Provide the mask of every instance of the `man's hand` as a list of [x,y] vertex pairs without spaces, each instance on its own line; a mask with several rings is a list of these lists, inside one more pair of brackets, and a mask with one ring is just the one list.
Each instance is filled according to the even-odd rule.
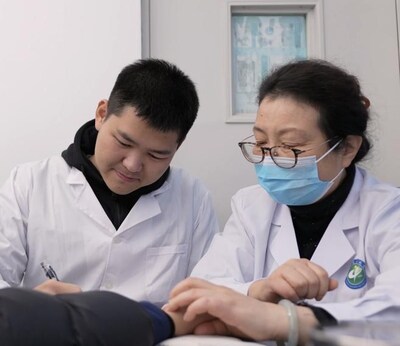
[[62,282],[54,280],[47,280],[42,283],[34,288],[35,290],[52,295],[70,293],[78,293],[82,291],[80,287],[74,284]]
[[327,292],[336,289],[338,285],[337,281],[329,278],[327,272],[320,266],[306,259],[291,259],[279,267],[267,277],[254,282],[249,288],[248,295],[257,299],[268,302],[277,303],[280,299],[285,298],[295,302],[304,299],[312,299],[321,300]]

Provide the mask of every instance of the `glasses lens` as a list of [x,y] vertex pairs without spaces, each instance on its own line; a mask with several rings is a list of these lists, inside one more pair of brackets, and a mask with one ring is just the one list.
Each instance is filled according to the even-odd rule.
[[251,143],[241,143],[241,149],[244,156],[249,162],[254,163],[258,163],[262,161],[263,159],[263,154],[261,148]]
[[280,146],[275,147],[271,148],[271,158],[277,166],[281,167],[282,168],[293,168],[296,164],[296,156],[293,150],[289,148]]

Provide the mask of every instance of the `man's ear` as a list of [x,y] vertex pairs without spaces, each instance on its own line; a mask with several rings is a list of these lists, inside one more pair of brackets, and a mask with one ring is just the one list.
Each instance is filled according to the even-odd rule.
[[107,115],[108,105],[108,100],[104,99],[103,99],[101,100],[100,100],[96,109],[95,118],[95,126],[97,130],[101,130],[100,129],[105,120]]
[[343,167],[346,168],[350,166],[353,160],[357,154],[361,146],[362,142],[362,138],[361,136],[353,135],[349,135],[343,140],[344,142],[342,146],[342,153]]

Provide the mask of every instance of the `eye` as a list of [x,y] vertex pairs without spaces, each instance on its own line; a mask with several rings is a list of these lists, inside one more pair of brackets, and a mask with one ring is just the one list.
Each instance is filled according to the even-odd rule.
[[152,159],[157,160],[163,160],[168,158],[170,156],[161,156],[158,154],[152,153],[148,153],[148,154]]
[[255,145],[258,147],[265,147],[269,144],[265,141],[256,141]]
[[275,148],[272,152],[271,150],[271,155],[276,157],[281,156],[280,152],[278,148]]
[[117,138],[115,138],[118,144],[123,147],[131,147],[131,144],[123,142]]
[[254,155],[260,156],[262,155],[262,151],[261,147],[256,144],[255,144],[252,149],[253,156]]
[[286,143],[282,143],[281,146],[282,148],[287,149],[293,149],[299,146],[299,144]]
[[152,159],[159,160],[163,159],[163,157],[160,157],[156,155],[149,153],[149,155]]

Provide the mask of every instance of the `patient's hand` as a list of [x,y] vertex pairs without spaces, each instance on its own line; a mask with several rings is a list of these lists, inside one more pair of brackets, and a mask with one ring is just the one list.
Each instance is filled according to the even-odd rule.
[[284,308],[275,304],[265,303],[237,292],[225,287],[213,284],[204,280],[193,278],[188,278],[178,284],[171,292],[171,298],[166,308],[167,313],[176,312],[182,313],[180,317],[184,323],[194,323],[191,326],[194,334],[206,334],[229,335],[247,339],[265,340],[269,338],[274,339],[284,339],[287,326],[287,314]]
[[47,280],[42,283],[34,288],[35,290],[52,295],[70,293],[78,293],[82,291],[80,287],[74,284],[53,280]]
[[178,309],[174,311],[170,310],[168,304],[163,307],[164,312],[168,314],[174,322],[175,330],[175,336],[187,335],[188,334],[193,334],[197,327],[202,324],[215,319],[216,318],[207,314],[202,314],[197,316],[190,321],[184,319],[186,309]]

